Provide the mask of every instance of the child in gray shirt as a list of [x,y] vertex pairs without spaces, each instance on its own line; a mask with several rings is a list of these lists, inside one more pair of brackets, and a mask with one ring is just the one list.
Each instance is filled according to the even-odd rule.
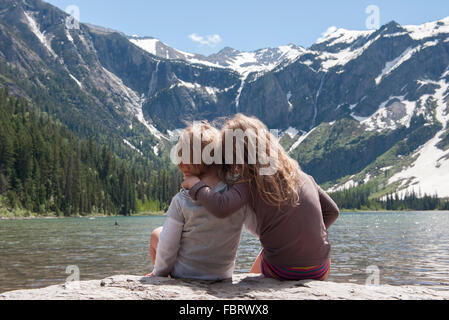
[[[206,280],[219,280],[232,278],[237,251],[244,223],[248,224],[247,228],[254,236],[256,227],[252,224],[256,217],[248,205],[240,209],[236,214],[224,219],[217,218],[203,207],[199,202],[192,200],[187,190],[182,189],[173,199],[167,213],[167,218],[162,229],[153,232],[151,241],[153,268],[152,275],[164,277],[171,275],[176,278],[186,278]],[[195,165],[180,163],[178,166],[184,175],[197,174],[201,175],[204,180],[208,180],[214,191],[222,193],[228,190],[227,185],[220,181],[219,174],[219,167],[214,165]],[[191,141],[195,130],[200,130],[202,137],[201,149],[219,139],[219,131],[207,124],[201,123],[198,128],[188,127],[180,137],[179,145],[187,140]]]

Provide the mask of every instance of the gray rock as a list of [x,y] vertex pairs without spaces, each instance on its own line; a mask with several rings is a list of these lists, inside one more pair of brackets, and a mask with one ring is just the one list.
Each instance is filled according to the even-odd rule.
[[238,274],[231,280],[217,282],[134,276],[130,275],[120,275],[107,278],[103,280],[94,280],[68,283],[40,289],[12,291],[0,294],[0,300],[120,300],[220,300],[224,299],[239,300],[344,300],[420,300],[424,299],[437,300],[449,300],[449,291],[439,291],[421,286],[393,286],[389,285],[367,286],[355,284],[313,281],[295,281],[281,282],[252,274]]

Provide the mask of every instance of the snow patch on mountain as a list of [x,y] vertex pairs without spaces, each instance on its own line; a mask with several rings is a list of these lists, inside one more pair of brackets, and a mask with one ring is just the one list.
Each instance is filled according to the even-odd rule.
[[140,98],[138,94],[134,91],[125,85],[121,79],[113,73],[103,67],[101,67],[105,75],[105,79],[108,85],[110,85],[112,90],[117,93],[120,93],[121,97],[125,98],[124,105],[127,110],[132,114],[136,115],[141,107]]
[[356,120],[360,122],[362,122],[370,118],[371,117],[367,117],[357,116],[354,112],[350,114],[351,117]]
[[227,88],[222,89],[214,87],[201,85],[201,84],[183,81],[184,80],[177,79],[177,83],[173,84],[170,88],[171,89],[175,87],[184,87],[191,90],[204,94],[210,97],[215,103],[218,101],[217,94],[221,93],[222,92],[226,92],[232,88],[234,87],[234,86]]
[[401,126],[409,127],[411,119],[414,113],[416,106],[416,102],[405,100],[405,96],[392,96],[381,104],[376,112],[371,116],[365,119],[361,119],[360,123],[365,126],[367,131],[375,131],[394,130]]
[[449,65],[447,69],[445,70],[447,71],[444,71],[440,78],[441,78],[441,79],[446,77],[449,76]]
[[147,128],[149,132],[159,140],[164,140],[162,139],[168,140],[160,131],[151,124],[147,122],[145,118],[144,117],[142,110],[142,104],[141,107],[137,114],[135,116],[139,121],[140,122]]
[[303,131],[303,133],[298,139],[290,148],[288,151],[288,153],[290,153],[296,149],[297,148],[298,148],[301,143],[316,129],[316,127],[312,129],[309,132],[305,133]]
[[128,40],[134,44],[150,54],[166,59],[177,59],[186,61],[193,64],[200,64],[211,67],[220,68],[224,68],[219,64],[210,62],[206,60],[203,56],[187,52],[177,49],[171,47],[159,40],[155,38],[148,37],[140,38],[133,36]]
[[129,140],[123,139],[123,142],[127,145],[132,149],[137,152],[141,155],[143,156],[143,155],[142,151],[137,148],[128,141]]
[[395,59],[391,61],[387,62],[384,68],[381,73],[375,80],[376,85],[379,85],[381,81],[384,77],[388,75],[397,68],[404,62],[411,58],[416,52],[418,52],[420,47],[414,48],[409,47],[398,57]]
[[441,34],[449,34],[449,17],[436,21],[427,23],[420,25],[409,25],[402,27],[409,32],[410,37],[415,40],[421,40],[427,38],[431,38],[437,36]]
[[356,187],[360,184],[352,179],[348,180],[348,181],[341,185],[336,185],[326,190],[326,192],[330,192],[331,193],[333,192],[342,191]]
[[286,134],[292,139],[297,136],[299,132],[296,128],[290,127],[288,129],[284,131],[282,135],[285,134]]
[[435,41],[429,41],[425,43],[414,48],[409,47],[399,56],[395,59],[386,63],[386,64],[380,75],[375,79],[376,85],[379,85],[384,77],[388,76],[390,74],[401,65],[408,60],[415,54],[425,48],[437,45],[438,44],[438,40],[433,40]]
[[249,52],[244,52],[228,48],[224,49],[218,53],[206,58],[210,61],[214,61],[224,67],[230,68],[244,76],[256,72],[262,73],[272,70],[285,61],[293,61],[306,52],[307,50],[301,47],[294,45],[286,45],[273,48],[267,48]]
[[51,39],[47,38],[45,34],[46,33],[41,32],[40,27],[36,20],[32,17],[32,13],[29,13],[25,11],[24,10],[24,14],[26,19],[25,23],[27,23],[30,29],[35,35],[52,56],[56,58],[57,56],[51,46]]
[[154,55],[156,55],[156,48],[159,41],[158,39],[152,38],[146,38],[144,39],[130,39],[131,42],[138,46],[142,49]]
[[70,30],[66,28],[65,30],[67,39],[72,43],[74,44],[74,41],[72,35],[70,34]]
[[289,104],[289,111],[291,112],[293,110],[293,106],[290,100],[292,96],[292,95],[291,91],[289,91],[286,96],[288,104]]
[[115,92],[119,92],[121,96],[125,98],[125,107],[130,114],[132,115],[147,128],[150,133],[155,136],[158,140],[167,139],[164,135],[151,124],[147,122],[143,114],[142,106],[144,99],[138,95],[135,91],[126,86],[119,77],[118,77],[113,73],[102,67],[102,69],[108,79],[109,79],[108,84],[113,86],[112,88]]
[[318,59],[321,60],[321,63],[323,71],[328,71],[328,70],[337,66],[343,66],[362,55],[364,51],[368,48],[382,36],[378,34],[376,37],[366,42],[363,46],[354,48],[350,46],[346,48],[335,53],[333,52],[324,51],[318,55]]
[[194,90],[203,90],[207,92],[207,93],[211,95],[215,95],[216,93],[229,90],[229,88],[223,89],[218,88],[214,87],[206,86],[200,85],[202,84],[188,82],[178,79],[178,81],[177,83],[172,85],[172,87],[177,86],[181,86]]
[[73,75],[69,73],[69,75],[75,82],[80,88],[81,89],[83,89],[83,87],[80,81],[75,77]]
[[168,135],[169,139],[169,141],[174,142],[178,141],[179,138],[184,130],[184,129],[179,128],[174,130],[167,130]]
[[401,36],[408,35],[408,32],[397,32],[395,33],[389,34],[385,34],[384,37],[387,38],[392,38]]
[[413,155],[416,159],[409,167],[391,177],[388,182],[389,184],[401,181],[403,188],[400,192],[402,196],[407,193],[413,192],[421,194],[433,195],[436,194],[440,197],[449,197],[449,152],[438,148],[437,145],[441,140],[440,136],[444,133],[447,128],[449,120],[449,115],[446,111],[447,106],[446,102],[449,86],[443,79],[439,83],[440,87],[433,96],[436,100],[437,106],[435,111],[435,115],[438,121],[443,124],[443,129],[436,133],[434,137],[425,144]]
[[353,43],[357,40],[362,37],[367,37],[371,35],[375,30],[360,31],[352,30],[347,30],[342,28],[338,28],[334,27],[335,28],[329,28],[327,32],[321,37],[316,41],[316,44],[325,44],[329,47],[334,46],[340,44],[345,44],[349,45]]
[[307,51],[305,48],[289,45],[285,46],[279,46],[277,49],[281,52],[281,56],[279,60],[294,60]]
[[247,75],[243,75],[240,80],[241,80],[241,82],[237,92],[237,95],[235,99],[235,103],[237,110],[238,110],[240,103],[240,99],[242,91],[244,87],[249,74],[245,74]]

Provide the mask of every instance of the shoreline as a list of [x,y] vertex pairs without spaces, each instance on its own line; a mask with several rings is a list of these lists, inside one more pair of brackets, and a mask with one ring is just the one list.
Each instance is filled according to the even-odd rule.
[[449,291],[437,291],[427,286],[417,286],[407,285],[403,286],[381,285],[374,285],[370,286],[350,283],[339,283],[327,281],[279,281],[254,274],[246,273],[234,274],[232,280],[216,281],[208,281],[137,276],[133,275],[116,275],[100,280],[91,280],[75,282],[70,282],[39,289],[18,290],[0,293],[0,300],[176,300],[181,299],[186,300],[449,300]]
[[146,217],[159,216],[163,216],[164,212],[160,212],[150,213],[145,212],[145,213],[131,215],[127,216],[121,215],[99,215],[95,214],[80,216],[82,215],[70,216],[64,216],[46,215],[42,215],[20,216],[16,217],[6,216],[0,216],[0,221],[13,220],[26,220],[49,219],[61,219],[84,218],[107,218],[136,217]]
[[424,213],[429,212],[449,212],[449,210],[411,210],[413,209],[407,210],[350,210],[342,209],[341,211],[340,209],[340,213],[407,213],[420,212]]
[[[113,217],[117,218],[128,217],[160,217],[164,216],[164,212],[144,212],[127,216],[121,215],[99,215],[95,214],[80,216],[82,215],[72,216],[66,216],[44,215],[18,216],[16,217],[12,216],[4,216],[0,215],[0,221],[13,220],[25,220],[48,219],[60,219],[83,218],[104,218]],[[344,214],[351,213],[355,213],[359,214],[370,213],[427,213],[438,212],[440,213],[449,212],[448,210],[384,210],[377,210],[379,211],[371,210],[342,210],[339,212]]]

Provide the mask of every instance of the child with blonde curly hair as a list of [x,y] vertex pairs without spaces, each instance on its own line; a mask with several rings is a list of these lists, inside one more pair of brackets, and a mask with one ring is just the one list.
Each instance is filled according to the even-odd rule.
[[[300,280],[307,279],[324,280],[328,277],[331,263],[330,252],[331,246],[328,239],[328,229],[339,216],[339,209],[335,203],[316,183],[313,178],[302,171],[296,161],[291,158],[264,124],[256,118],[238,114],[224,125],[222,132],[222,145],[225,153],[222,176],[225,181],[232,184],[228,191],[223,193],[215,192],[203,178],[194,175],[186,176],[182,186],[189,190],[191,198],[196,200],[217,218],[228,219],[248,204],[255,213],[257,223],[256,232],[260,239],[263,249],[257,258],[251,270],[252,273],[261,273],[267,277],[283,280]],[[228,134],[237,131],[247,133],[240,139],[236,135]],[[268,170],[270,166],[274,166],[274,170]]]
[[[234,269],[237,250],[245,220],[253,214],[248,207],[243,206],[231,216],[220,219],[216,217],[198,202],[190,197],[188,191],[183,189],[174,197],[166,214],[167,218],[162,228],[158,228],[152,232],[150,243],[150,254],[154,267],[151,276],[199,279],[204,280],[219,280],[231,278]],[[186,129],[181,135],[174,151],[180,157],[181,161],[178,165],[184,176],[196,175],[205,181],[213,192],[220,194],[227,190],[227,185],[220,180],[221,166],[213,163],[206,163],[201,155],[207,152],[209,157],[213,158],[214,146],[220,143],[220,132],[206,122],[194,124]]]

